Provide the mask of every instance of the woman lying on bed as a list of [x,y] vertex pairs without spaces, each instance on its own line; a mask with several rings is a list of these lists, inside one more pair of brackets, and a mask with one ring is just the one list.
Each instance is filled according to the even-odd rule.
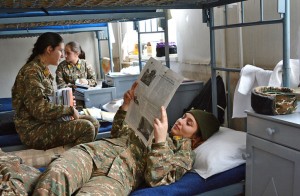
[[114,120],[113,127],[111,132],[112,138],[79,145],[74,147],[67,151],[59,158],[52,162],[46,170],[41,176],[35,188],[33,195],[70,195],[75,193],[81,195],[85,194],[112,195],[127,195],[133,190],[137,188],[141,183],[145,182],[150,186],[166,185],[174,182],[182,177],[187,171],[191,169],[194,159],[194,155],[192,150],[219,129],[219,122],[212,114],[198,110],[192,110],[187,113],[175,123],[171,130],[171,137],[168,136],[168,122],[165,108],[161,107],[161,119],[156,118],[154,122],[154,140],[152,145],[148,147],[145,146],[128,126],[123,122],[130,102],[134,98],[134,93],[137,83],[135,83],[130,90],[125,93],[124,98],[124,102],[116,114]]

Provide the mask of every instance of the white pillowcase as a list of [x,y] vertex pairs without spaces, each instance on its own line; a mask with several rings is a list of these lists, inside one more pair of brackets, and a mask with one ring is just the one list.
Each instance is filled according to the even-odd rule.
[[241,131],[237,131],[224,127],[220,127],[219,131],[217,132],[202,144],[193,150],[196,154],[195,162],[193,168],[201,177],[205,179],[215,174],[228,170],[245,163],[245,161],[242,157],[242,155],[246,150],[246,133]]

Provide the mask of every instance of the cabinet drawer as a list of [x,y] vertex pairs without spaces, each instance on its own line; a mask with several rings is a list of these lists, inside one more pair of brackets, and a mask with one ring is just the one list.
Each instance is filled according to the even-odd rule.
[[289,126],[275,121],[263,119],[254,116],[248,115],[247,120],[247,131],[248,133],[267,140],[290,147],[297,150],[300,150],[300,129],[296,127],[292,126]]

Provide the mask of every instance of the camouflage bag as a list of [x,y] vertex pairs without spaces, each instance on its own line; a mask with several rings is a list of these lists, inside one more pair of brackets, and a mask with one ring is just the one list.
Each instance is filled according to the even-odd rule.
[[297,101],[296,96],[293,89],[292,89],[285,87],[275,87],[265,86],[261,86],[252,89],[251,98],[251,105],[254,111],[261,114],[272,115],[276,115],[289,114],[293,113],[296,109],[297,105]]

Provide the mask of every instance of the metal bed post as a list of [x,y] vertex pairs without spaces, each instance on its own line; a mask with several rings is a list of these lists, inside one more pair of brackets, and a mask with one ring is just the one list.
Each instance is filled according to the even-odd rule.
[[110,37],[110,32],[109,27],[108,25],[107,30],[108,42],[109,54],[110,58],[111,72],[115,71],[114,70],[113,56],[112,51],[112,47]]
[[100,31],[95,31],[98,45],[98,53],[99,57],[100,71],[101,79],[104,79],[104,77],[102,65],[102,59],[101,48],[101,44]]
[[134,30],[136,30],[138,35],[138,51],[139,65],[140,73],[142,69],[142,56],[141,41],[141,36],[140,32],[139,23],[138,21],[134,21]]
[[[279,0],[279,6],[278,4],[279,13],[282,13],[283,15],[283,83],[282,83],[284,87],[290,87],[290,75],[291,71],[289,59],[290,59],[290,0],[285,0],[285,5],[282,5],[283,1],[284,0]],[[283,10],[282,6],[284,6],[284,10]],[[284,11],[285,12],[283,14],[282,11]]]
[[170,68],[170,64],[169,49],[169,44],[168,29],[168,10],[164,10],[164,12],[165,16],[163,20],[165,21],[163,26],[164,28],[165,45],[165,57],[166,65],[169,69]]
[[244,23],[244,3],[242,0],[241,5],[241,23]]
[[240,72],[240,69],[234,68],[216,68],[216,70],[225,71],[226,73],[226,88],[227,92],[225,93],[227,93],[226,97],[227,101],[227,124],[229,128],[231,124],[230,122],[230,118],[229,118],[232,114],[230,98],[231,92],[230,86],[231,88],[230,82],[231,78],[230,80],[230,72]]
[[217,94],[216,75],[216,63],[215,44],[215,33],[213,28],[212,28],[214,25],[214,14],[213,9],[215,8],[210,8],[206,11],[208,11],[208,21],[210,33],[210,44],[211,62],[210,60],[211,68],[211,75],[212,93],[212,110],[213,114],[217,117],[218,116],[217,105]]
[[264,19],[264,13],[263,10],[264,12],[263,7],[264,3],[263,5],[263,0],[260,0],[260,21],[263,21]]

